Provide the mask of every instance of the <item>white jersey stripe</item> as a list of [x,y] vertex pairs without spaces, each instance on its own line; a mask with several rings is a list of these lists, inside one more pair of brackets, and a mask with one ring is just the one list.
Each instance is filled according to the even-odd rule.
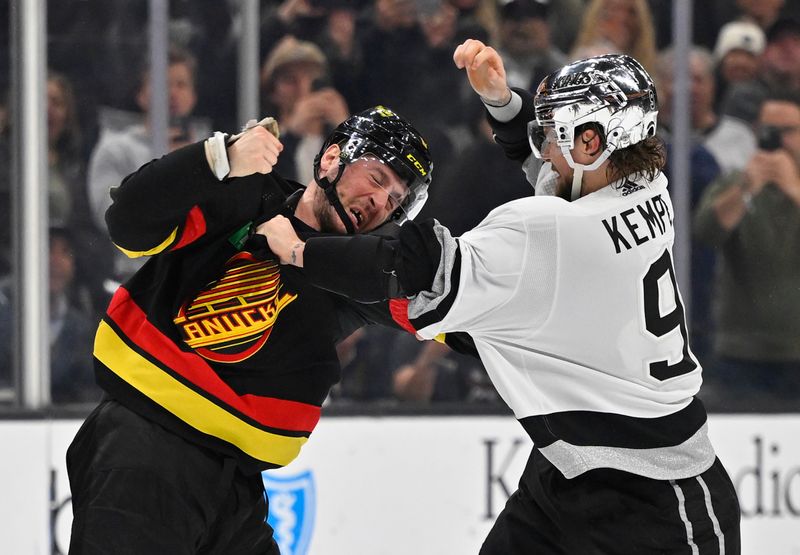
[[705,482],[701,476],[697,476],[696,479],[702,488],[708,513],[712,523],[714,532],[718,539],[719,543],[719,555],[725,555],[725,546],[724,535],[723,535],[711,501],[711,494]]
[[704,424],[695,434],[680,445],[659,448],[639,449],[605,446],[583,446],[575,445],[559,440],[545,447],[538,447],[542,454],[562,472],[565,477],[571,479],[589,470],[597,468],[612,468],[659,480],[688,478],[702,473],[714,464],[715,454],[707,434],[707,424]]
[[687,543],[691,548],[693,555],[699,555],[699,547],[694,543],[693,536],[693,528],[691,523],[688,518],[685,507],[685,498],[683,492],[678,484],[673,480],[669,480],[676,494],[679,504],[679,513],[685,527],[687,536]]

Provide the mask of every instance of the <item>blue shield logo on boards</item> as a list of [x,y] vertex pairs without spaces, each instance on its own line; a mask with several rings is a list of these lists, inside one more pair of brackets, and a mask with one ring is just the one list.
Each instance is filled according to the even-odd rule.
[[316,503],[315,486],[311,470],[292,476],[278,476],[263,472],[262,476],[266,493],[268,497],[269,513],[267,521],[274,531],[274,538],[280,548],[281,555],[307,555],[314,526]]

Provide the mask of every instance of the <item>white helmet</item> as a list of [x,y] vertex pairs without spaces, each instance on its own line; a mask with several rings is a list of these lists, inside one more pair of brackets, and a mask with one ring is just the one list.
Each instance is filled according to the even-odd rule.
[[[547,128],[552,127],[555,132],[555,140],[570,166],[575,169],[572,194],[573,200],[579,196],[582,172],[596,170],[616,149],[629,147],[655,134],[658,109],[656,90],[652,79],[640,63],[630,56],[613,54],[593,57],[571,63],[544,78],[538,86],[534,100],[536,119],[528,123],[528,136],[534,156],[540,158]],[[586,123],[597,123],[603,128],[605,147],[603,153],[592,164],[585,166],[575,163],[570,152],[574,145],[575,129]]]

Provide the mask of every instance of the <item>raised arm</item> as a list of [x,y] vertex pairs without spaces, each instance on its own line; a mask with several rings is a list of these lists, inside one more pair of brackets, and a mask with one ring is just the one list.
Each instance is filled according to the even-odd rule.
[[113,203],[105,214],[111,239],[131,257],[154,254],[189,244],[206,234],[229,225],[233,219],[257,212],[260,205],[264,179],[259,174],[270,173],[282,148],[279,140],[260,126],[246,132],[235,142],[216,155],[216,162],[226,155],[227,172],[223,175],[214,175],[215,157],[207,141],[191,144],[152,161],[124,179],[120,186],[112,190]]
[[467,77],[473,89],[481,98],[483,102],[491,106],[506,106],[512,101],[512,94],[507,84],[505,71],[502,59],[496,50],[476,39],[468,39],[455,49],[453,56],[454,63],[458,68],[466,71]]

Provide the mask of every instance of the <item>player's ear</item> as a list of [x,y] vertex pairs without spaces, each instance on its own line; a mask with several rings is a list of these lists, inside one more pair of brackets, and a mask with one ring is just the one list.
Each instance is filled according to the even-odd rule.
[[602,141],[599,133],[594,129],[589,128],[583,131],[580,136],[581,148],[583,152],[589,156],[594,156],[600,153],[602,149]]
[[338,166],[338,162],[341,151],[339,146],[336,144],[332,144],[324,152],[320,161],[320,168],[323,174],[327,172],[332,167]]

